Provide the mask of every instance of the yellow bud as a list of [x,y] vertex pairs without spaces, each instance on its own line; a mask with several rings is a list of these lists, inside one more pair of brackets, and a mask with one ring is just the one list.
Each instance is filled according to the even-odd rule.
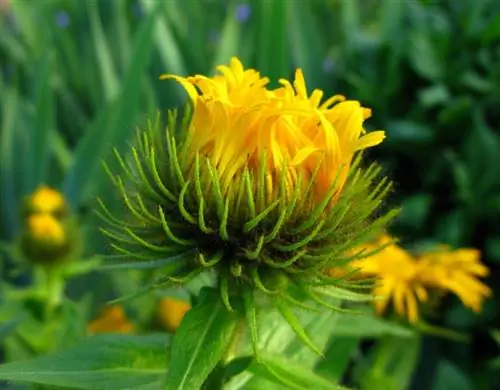
[[175,332],[180,325],[183,318],[187,311],[191,309],[191,305],[184,301],[172,298],[163,298],[160,302],[157,315],[159,323],[167,330],[171,332]]
[[98,317],[88,325],[87,330],[90,334],[103,333],[120,333],[127,334],[133,332],[134,326],[128,319],[122,305],[113,305],[103,308],[103,309]]
[[28,205],[29,209],[36,213],[55,213],[60,212],[66,207],[66,203],[64,198],[61,193],[47,186],[43,185],[38,188],[28,199]]
[[63,226],[50,214],[36,214],[28,217],[28,228],[30,236],[36,241],[42,243],[57,246],[64,244],[66,236]]

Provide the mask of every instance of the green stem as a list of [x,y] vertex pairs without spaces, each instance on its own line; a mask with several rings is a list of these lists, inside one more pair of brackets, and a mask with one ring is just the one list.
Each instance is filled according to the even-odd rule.
[[54,312],[61,303],[63,298],[64,288],[64,281],[60,273],[57,268],[53,267],[47,267],[43,269],[45,276],[45,295],[44,299],[45,307],[45,316],[48,320],[52,316]]
[[440,337],[458,342],[467,343],[471,341],[469,336],[450,329],[443,328],[420,321],[420,322],[415,325],[415,327],[424,333],[435,336]]

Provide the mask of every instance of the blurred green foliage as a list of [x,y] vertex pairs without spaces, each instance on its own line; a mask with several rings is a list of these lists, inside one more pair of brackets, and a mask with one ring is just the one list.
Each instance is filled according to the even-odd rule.
[[[491,272],[488,282],[498,297],[500,283],[500,104],[500,2],[493,0],[295,0],[251,0],[247,2],[215,0],[116,1],[12,0],[0,12],[0,116],[0,237],[6,241],[14,237],[19,228],[18,210],[21,199],[43,182],[62,189],[87,230],[87,255],[106,252],[106,247],[97,233],[96,221],[91,212],[95,196],[112,197],[100,162],[111,154],[111,147],[121,148],[128,142],[136,127],[144,124],[146,118],[184,102],[186,98],[176,83],[158,80],[160,73],[213,73],[215,65],[228,61],[231,56],[238,55],[246,66],[256,68],[275,82],[281,77],[290,77],[295,67],[302,67],[310,89],[320,87],[328,94],[339,93],[360,101],[374,111],[368,125],[387,130],[387,141],[369,155],[380,160],[397,185],[391,201],[403,205],[403,212],[393,229],[406,243],[417,246],[437,242],[479,248]],[[486,363],[500,353],[489,332],[500,320],[498,298],[488,301],[481,316],[474,316],[451,298],[440,306],[435,323],[471,334],[472,343],[466,345],[424,336],[413,389],[492,389],[500,385],[497,372]],[[366,372],[367,363],[378,358],[367,354],[356,372],[368,389],[367,381],[384,389],[406,386],[388,374],[396,365],[387,361],[373,365],[381,369]],[[114,280],[113,287],[120,293],[130,292],[129,279]],[[0,266],[1,275],[8,280],[11,263],[5,260]],[[79,297],[85,289],[85,279],[73,286],[73,293]],[[354,347],[344,338],[339,348],[352,352]],[[1,328],[2,333],[11,331],[14,321]],[[392,350],[413,354],[396,345]],[[387,350],[390,340],[377,347]],[[400,359],[418,359],[414,355]]]

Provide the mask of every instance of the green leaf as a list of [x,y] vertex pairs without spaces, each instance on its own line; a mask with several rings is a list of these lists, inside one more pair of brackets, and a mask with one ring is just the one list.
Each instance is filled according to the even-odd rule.
[[466,374],[458,367],[454,364],[449,361],[445,360],[441,360],[438,365],[435,379],[434,384],[432,390],[472,390],[475,388]]
[[171,364],[168,371],[166,384],[168,389],[183,390],[199,389],[223,357],[235,335],[234,334],[240,319],[236,313],[227,311],[218,294],[215,290],[206,288],[202,291],[199,303],[187,313],[174,337],[171,354]]
[[436,84],[420,90],[418,94],[419,99],[423,106],[427,109],[431,108],[435,106],[440,105],[447,103],[451,96],[450,92],[446,86],[442,84]]
[[[465,143],[465,151],[467,163],[467,170],[470,176],[470,180],[473,185],[474,201],[483,200],[491,190],[493,186],[500,184],[500,180],[497,174],[490,169],[493,166],[500,164],[500,155],[498,152],[500,149],[500,138],[497,133],[490,129],[485,120],[484,115],[478,108],[474,113],[473,120],[474,125]],[[474,205],[479,208],[480,205]]]
[[[101,162],[112,147],[119,147],[127,141],[134,128],[140,108],[141,98],[140,87],[141,75],[149,61],[153,43],[152,36],[157,14],[153,10],[141,24],[134,38],[131,59],[126,72],[122,91],[118,99],[105,109],[101,113],[97,119],[87,130],[85,134],[79,141],[73,162],[65,181],[65,192],[71,204],[78,207],[81,202],[95,196],[97,191],[103,183],[105,176],[104,172],[98,170]],[[156,5],[161,7],[161,2]]]
[[261,359],[261,363],[253,362],[247,370],[260,377],[263,377],[270,381],[284,385],[289,389],[298,389],[337,390],[345,388],[329,382],[312,371],[304,368],[304,367],[293,363],[280,356],[274,356],[263,352]]
[[481,37],[485,44],[493,43],[493,41],[498,40],[500,37],[500,14],[497,13],[489,22],[487,27],[484,30]]
[[350,51],[356,48],[354,38],[355,40],[356,33],[359,29],[360,21],[360,8],[358,0],[340,0],[340,22],[342,30],[342,37],[345,44],[346,50]]
[[167,363],[167,353],[166,349],[169,342],[169,336],[162,334],[156,334],[144,336],[118,335],[110,335],[92,336],[70,349],[53,353],[30,360],[5,364],[0,367],[0,380],[56,386],[72,389],[100,389],[113,390],[136,389],[142,386],[158,383],[157,389],[166,371]]
[[61,273],[66,277],[72,277],[90,272],[96,269],[102,262],[102,258],[96,256],[96,257],[91,258],[83,260],[76,261],[68,265],[61,270]]
[[[337,323],[341,315],[338,313],[332,312],[328,310],[324,310],[319,314],[314,313],[309,313],[309,321],[304,323],[304,330],[309,336],[311,340],[319,350],[324,351],[327,344],[332,334],[335,334]],[[312,369],[317,362],[323,360],[316,353],[309,348],[299,339],[295,338],[287,345],[284,354],[295,363],[307,368],[311,368]]]
[[127,3],[119,1],[112,3],[113,11],[113,23],[117,38],[117,45],[119,48],[120,59],[123,64],[127,63],[129,59],[131,46],[130,39],[130,30],[131,24],[128,23],[127,16]]
[[[166,73],[170,73],[182,75],[186,74],[187,69],[179,47],[171,30],[172,30],[167,18],[161,18],[155,26],[154,37],[155,42]],[[150,15],[156,13],[160,12],[161,8],[157,8],[158,4],[147,0],[142,0],[141,4],[147,11],[148,9]],[[184,95],[179,88],[173,90],[179,97],[183,97]]]
[[16,329],[19,324],[22,320],[22,318],[14,318],[16,319],[9,320],[4,322],[0,324],[0,342],[13,333]]
[[294,60],[295,65],[303,69],[305,80],[307,80],[308,88],[310,89],[322,87],[324,73],[321,65],[324,60],[324,56],[326,52],[326,45],[321,34],[314,14],[311,8],[311,2],[303,1],[286,1],[288,32],[291,39],[290,45]]
[[490,332],[492,337],[498,345],[499,347],[500,345],[500,330],[495,329]]
[[418,30],[414,30],[410,36],[410,43],[408,46],[408,53],[411,64],[416,72],[421,76],[430,80],[437,81],[441,79],[445,73],[444,62],[441,56],[435,41],[429,34]]
[[401,120],[402,121],[396,120],[388,123],[386,127],[387,135],[387,143],[393,146],[401,146],[412,147],[415,145],[421,144],[425,145],[432,141],[434,136],[432,128],[420,123]]
[[117,95],[119,91],[119,81],[109,46],[104,32],[99,13],[99,3],[95,1],[86,1],[89,14],[91,32],[96,52],[96,58],[99,65],[100,75],[106,101],[112,101]]
[[51,136],[54,129],[54,97],[52,89],[51,80],[53,72],[53,66],[54,60],[51,50],[48,50],[42,58],[34,89],[35,116],[30,139],[30,157],[31,167],[28,178],[26,185],[26,192],[31,192],[35,190],[38,185],[47,180],[47,173],[51,152]]
[[342,337],[344,336],[351,337],[355,336],[360,337],[379,337],[383,335],[406,338],[413,337],[415,332],[401,325],[368,315],[355,315],[345,314],[338,317],[334,333],[335,331],[335,336]]
[[290,307],[285,301],[281,300],[276,300],[276,306],[280,313],[296,334],[301,340],[315,352],[322,357],[322,351],[318,349],[304,329],[302,325],[299,320]]
[[432,196],[428,193],[417,193],[406,198],[401,205],[402,211],[397,220],[398,225],[412,228],[413,229],[418,229],[422,227],[430,211],[432,202]]
[[19,27],[18,30],[24,39],[23,39],[35,56],[39,55],[45,46],[44,42],[48,35],[49,29],[41,29],[37,26],[36,19],[38,17],[47,18],[47,13],[45,12],[47,4],[39,3],[34,6],[28,3],[14,1],[9,4],[12,8],[15,19]]
[[259,49],[257,53],[257,62],[256,67],[263,75],[269,77],[270,81],[270,87],[278,86],[278,80],[281,78],[288,78],[290,70],[289,51],[287,28],[286,9],[286,0],[276,0],[274,1],[259,1],[255,2],[256,14],[256,21],[254,24],[255,34],[258,38]]
[[371,352],[369,358],[365,363],[365,368],[361,374],[362,388],[396,390],[408,388],[413,372],[418,361],[420,346],[420,337],[416,336],[412,338],[406,339],[387,337],[382,338]]
[[240,43],[240,34],[241,36],[240,26],[235,17],[235,6],[229,7],[222,31],[219,44],[218,44],[210,72],[214,71],[216,66],[228,63],[231,57],[239,55],[238,51]]
[[[485,251],[486,255],[490,260],[491,263],[500,263],[500,237],[495,236],[491,236],[486,238],[485,247]],[[499,207],[496,212],[500,212],[500,202]]]
[[5,222],[4,227],[9,237],[17,230],[18,223],[18,196],[15,183],[16,173],[16,149],[15,145],[16,141],[16,117],[18,110],[18,97],[17,92],[13,89],[2,90],[2,111],[0,127],[0,187],[1,195],[0,210]]
[[436,224],[436,229],[433,235],[437,242],[444,242],[455,247],[459,247],[463,243],[468,231],[469,227],[474,227],[473,222],[463,209],[456,209],[455,211],[442,215]]
[[[320,357],[299,339],[289,325],[277,310],[264,310],[258,313],[257,321],[259,336],[258,345],[259,351],[273,351],[273,353],[286,355],[294,364],[300,365],[304,368],[312,368],[319,361]],[[323,350],[335,328],[337,314],[326,311],[319,313],[302,310],[297,312],[297,316],[312,341],[319,349]],[[244,372],[232,378],[226,385],[229,390],[243,389],[256,390],[281,390],[287,388],[272,382],[248,372]],[[249,335],[248,342],[242,346],[239,353],[251,355],[253,351],[251,344],[251,336]]]
[[334,335],[328,348],[325,353],[325,358],[319,361],[315,369],[316,372],[324,377],[336,382],[342,378],[351,358],[358,347],[361,340],[359,336],[347,337],[338,337]]

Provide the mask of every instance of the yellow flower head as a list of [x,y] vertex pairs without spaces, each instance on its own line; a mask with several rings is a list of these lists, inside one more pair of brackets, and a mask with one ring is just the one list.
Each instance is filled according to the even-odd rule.
[[38,242],[55,246],[60,246],[64,244],[66,240],[66,234],[64,228],[60,222],[55,219],[51,214],[33,214],[28,219],[28,229],[29,233],[34,240]]
[[48,214],[61,212],[66,206],[65,200],[61,193],[44,185],[38,188],[28,199],[28,206],[31,212],[40,213],[46,213]]
[[353,247],[380,231],[396,213],[392,211],[377,218],[375,214],[391,185],[379,176],[380,168],[375,165],[363,167],[360,151],[383,141],[383,131],[366,133],[362,125],[371,113],[359,103],[335,96],[322,102],[323,92],[316,90],[309,94],[301,70],[296,70],[294,81],[280,80],[281,86],[274,89],[268,87],[269,80],[252,69],[245,69],[238,59],[233,58],[228,66],[218,66],[219,74],[213,77],[198,75],[187,77],[168,75],[162,77],[175,80],[183,86],[189,96],[191,109],[182,119],[170,112],[166,131],[162,129],[160,120],[150,123],[146,131],[139,133],[129,159],[116,156],[124,174],[111,177],[123,200],[124,216],[116,217],[102,204],[101,213],[109,226],[102,231],[112,240],[112,245],[125,256],[168,266],[167,282],[183,283],[205,271],[214,270],[222,301],[229,310],[233,309],[231,301],[245,295],[247,306],[256,290],[274,297],[288,297],[287,302],[297,302],[288,292],[291,283],[316,302],[330,306],[319,295],[332,286],[343,287],[347,283],[327,276],[327,270],[350,259],[345,254]]
[[483,283],[478,278],[488,276],[488,268],[480,262],[480,252],[475,249],[466,248],[454,250],[445,247],[441,247],[434,251],[422,254],[419,258],[419,279],[424,283],[433,287],[449,291],[457,295],[464,305],[476,312],[481,310],[482,303],[487,297],[491,296],[491,290]]
[[418,319],[418,310],[419,302],[426,301],[428,296],[423,284],[418,278],[418,267],[414,258],[406,251],[402,247],[390,242],[394,240],[388,236],[383,236],[376,245],[364,247],[367,252],[374,250],[383,245],[388,245],[383,249],[368,257],[354,262],[352,267],[358,267],[361,273],[367,276],[378,277],[379,281],[372,293],[378,298],[374,302],[377,313],[382,313],[387,307],[390,300],[392,300],[395,310],[399,315],[407,317],[410,322],[416,322]]
[[185,88],[194,107],[193,119],[189,128],[189,141],[187,145],[192,162],[197,153],[208,157],[212,166],[218,171],[223,196],[229,194],[236,184],[241,182],[245,169],[258,173],[261,168],[261,162],[265,164],[267,192],[270,201],[277,199],[280,176],[284,174],[287,192],[290,197],[301,176],[302,186],[307,187],[316,171],[314,183],[316,196],[321,197],[332,187],[337,177],[338,191],[342,187],[355,152],[380,143],[384,138],[384,132],[380,131],[364,134],[363,121],[370,116],[370,110],[363,108],[358,101],[346,101],[340,96],[335,96],[322,103],[323,91],[317,90],[308,95],[304,78],[301,69],[297,70],[293,84],[285,80],[280,80],[282,87],[272,90],[265,88],[270,81],[254,70],[245,70],[238,58],[233,58],[229,66],[218,66],[219,75],[211,78],[199,75],[186,78],[172,75],[163,76],[177,81]]
[[87,330],[90,334],[103,333],[121,333],[126,334],[134,332],[134,326],[128,319],[123,307],[120,305],[112,305],[102,309],[100,315],[88,325]]
[[170,332],[175,332],[180,325],[183,318],[187,311],[191,309],[191,305],[184,301],[172,298],[165,298],[160,301],[157,314],[160,325]]

